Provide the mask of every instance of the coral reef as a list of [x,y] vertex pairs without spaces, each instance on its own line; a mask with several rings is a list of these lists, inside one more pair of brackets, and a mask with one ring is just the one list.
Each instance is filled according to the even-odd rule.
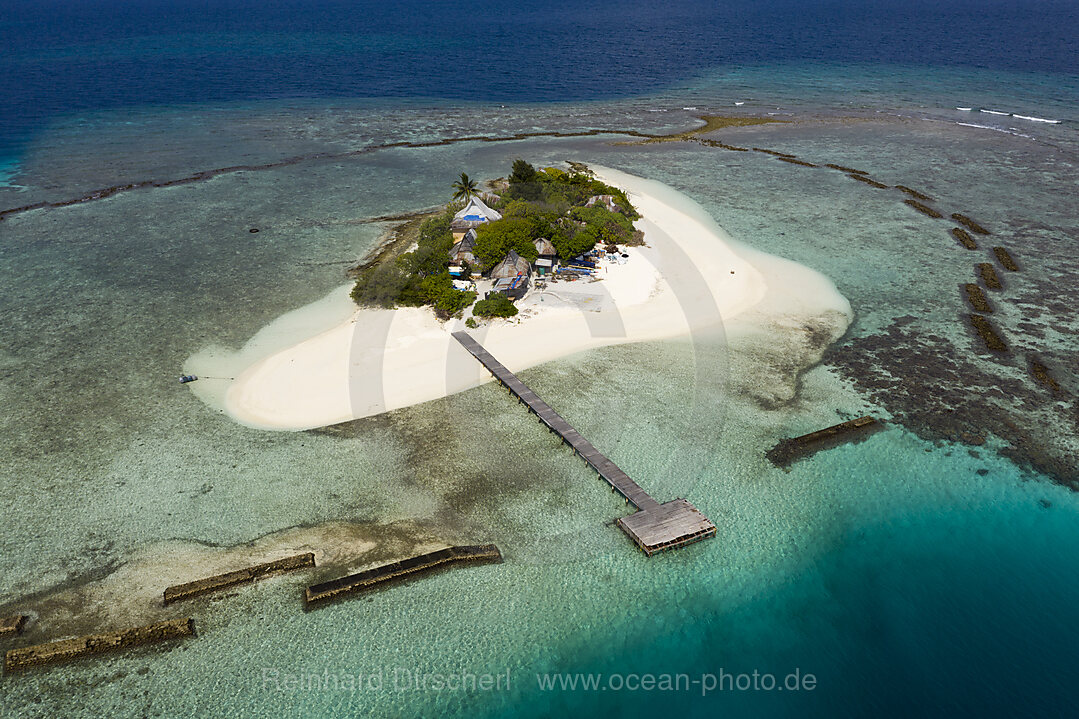
[[914,199],[907,199],[903,202],[923,214],[933,218],[941,218],[942,214],[936,210]]
[[828,163],[824,166],[847,173],[856,174],[868,174],[867,171],[852,168],[832,163]]
[[964,285],[968,301],[974,310],[988,314],[994,313],[992,307],[983,291],[979,285],[972,283],[968,283]]
[[1008,347],[1006,343],[997,332],[990,321],[986,317],[976,314],[970,314],[969,318],[972,326],[977,333],[982,339],[988,349],[997,352],[1008,352]]
[[888,189],[889,186],[862,174],[848,174],[847,176],[852,179],[859,181],[879,189]]
[[450,547],[377,567],[306,588],[305,603],[308,608],[364,591],[386,583],[421,575],[436,569],[457,564],[501,562],[502,556],[498,547],[492,544]]
[[955,239],[968,249],[972,250],[976,250],[978,247],[977,243],[969,233],[961,228],[956,227],[951,229],[950,232]]
[[795,158],[796,156],[792,154],[777,151],[764,148],[757,147],[753,147],[752,150],[758,152],[767,154],[783,158]]
[[1004,247],[994,246],[992,249],[1002,267],[1010,271],[1018,271],[1019,267],[1009,253]]
[[199,596],[286,572],[315,566],[315,553],[305,553],[206,578],[187,583],[166,588],[163,595],[163,603],[167,605],[173,602]]
[[884,424],[869,415],[797,437],[782,440],[766,453],[767,457],[775,466],[785,468],[798,459],[814,454],[819,451],[834,448],[844,443],[861,441],[882,428]]
[[988,263],[979,263],[977,267],[983,281],[988,289],[997,290],[1003,289],[1003,286],[993,266]]
[[1030,370],[1032,375],[1037,382],[1047,387],[1055,394],[1059,394],[1063,392],[1062,388],[1049,371],[1048,367],[1037,358],[1033,356],[1030,363]]
[[932,197],[904,185],[895,185],[895,188],[900,190],[913,197],[919,200],[928,201],[933,201]]
[[953,213],[951,216],[954,220],[965,226],[973,232],[977,234],[987,235],[992,234],[972,219],[960,213]]
[[30,667],[57,662],[194,635],[193,619],[186,618],[169,620],[135,628],[95,635],[84,636],[10,650],[6,653],[4,667],[6,673]]
[[697,140],[702,144],[713,147],[716,147],[732,151],[743,152],[748,152],[749,149],[732,145],[719,141],[701,138]]

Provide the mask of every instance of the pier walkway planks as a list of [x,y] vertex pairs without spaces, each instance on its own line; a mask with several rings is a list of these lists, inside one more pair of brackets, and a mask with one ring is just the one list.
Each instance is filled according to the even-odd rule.
[[688,501],[681,499],[661,505],[622,470],[596,448],[533,391],[496,359],[477,341],[466,332],[458,331],[451,335],[471,354],[505,387],[547,426],[567,444],[615,490],[640,511],[629,517],[618,520],[618,524],[646,554],[683,545],[715,535],[716,527]]
[[464,332],[454,332],[453,336],[494,375],[496,379],[529,407],[545,425],[556,433],[580,455],[609,484],[632,504],[641,510],[659,507],[658,503],[623,471],[601,453],[563,418],[468,334]]

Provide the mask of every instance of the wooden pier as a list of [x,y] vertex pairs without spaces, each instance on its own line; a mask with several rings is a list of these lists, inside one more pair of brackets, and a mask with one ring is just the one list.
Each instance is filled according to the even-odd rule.
[[500,363],[478,342],[464,331],[451,333],[453,337],[544,424],[567,444],[617,492],[640,511],[630,516],[619,519],[616,524],[648,555],[715,536],[717,527],[685,498],[662,504],[654,499],[629,476],[598,450],[513,373]]

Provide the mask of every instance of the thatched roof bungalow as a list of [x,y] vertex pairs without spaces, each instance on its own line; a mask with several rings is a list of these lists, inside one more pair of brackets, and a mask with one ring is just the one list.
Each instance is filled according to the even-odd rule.
[[485,223],[502,219],[502,215],[489,207],[477,196],[471,196],[464,207],[455,214],[450,226],[455,240],[461,240],[467,232]]
[[537,238],[534,242],[539,258],[553,258],[557,255],[557,251],[551,241],[545,238]]
[[529,263],[521,257],[516,251],[511,249],[504,259],[491,270],[490,277],[493,279],[513,278],[521,275],[528,277],[531,273],[531,269]]
[[456,243],[448,253],[451,260],[457,262],[466,262],[471,265],[476,263],[473,251],[476,238],[476,233],[474,229],[469,229],[464,235],[460,241]]

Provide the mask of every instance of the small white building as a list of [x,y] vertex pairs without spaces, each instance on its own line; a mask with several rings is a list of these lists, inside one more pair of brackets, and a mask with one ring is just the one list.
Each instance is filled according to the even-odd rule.
[[469,230],[486,223],[502,219],[502,215],[489,207],[477,196],[471,196],[464,207],[454,215],[451,225],[451,230],[455,240],[461,240]]

